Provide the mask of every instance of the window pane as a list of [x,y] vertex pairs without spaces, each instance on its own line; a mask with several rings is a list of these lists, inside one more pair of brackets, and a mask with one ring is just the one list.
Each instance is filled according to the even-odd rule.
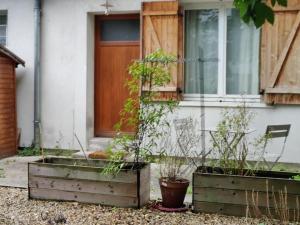
[[0,24],[0,36],[6,36],[6,26],[1,26]]
[[104,41],[138,41],[139,39],[139,32],[140,27],[138,19],[130,19],[126,20],[122,19],[124,20],[105,20],[101,22],[101,40]]
[[259,83],[258,79],[259,77],[258,72],[259,64],[259,30],[254,27],[254,25],[248,25],[241,21],[238,10],[232,9],[227,9],[227,51],[226,74],[226,94],[258,94]]
[[7,11],[1,11],[0,9],[0,25],[6,25],[7,23]]
[[185,49],[185,56],[187,60],[185,66],[185,93],[217,94],[218,86],[218,10],[192,10],[186,11],[185,26],[185,40],[186,44]]

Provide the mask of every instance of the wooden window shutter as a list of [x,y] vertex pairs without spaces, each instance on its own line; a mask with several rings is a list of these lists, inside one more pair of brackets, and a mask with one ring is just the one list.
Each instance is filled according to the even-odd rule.
[[[142,2],[142,48],[142,56],[143,58],[147,55],[159,49],[176,56],[180,59],[183,57],[183,19],[179,5],[178,1],[161,1],[157,2]],[[177,65],[172,68],[171,72],[172,78],[170,83],[166,86],[159,89],[160,95],[160,99],[173,98],[180,99],[183,82],[182,76],[183,74],[183,68],[182,63],[178,63]]]
[[263,93],[265,102],[269,104],[300,104],[300,1],[288,1],[288,8],[280,7],[274,8],[275,14],[275,22],[273,26],[267,23],[262,28],[261,44],[260,87],[261,93]]

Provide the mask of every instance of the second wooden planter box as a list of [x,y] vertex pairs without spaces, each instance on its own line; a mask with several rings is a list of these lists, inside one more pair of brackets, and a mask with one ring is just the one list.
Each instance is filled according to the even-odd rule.
[[56,200],[75,201],[87,203],[93,203],[121,207],[131,207],[138,208],[146,204],[150,198],[150,164],[140,163],[136,168],[132,168],[132,164],[128,164],[125,168],[121,170],[119,174],[115,176],[106,176],[101,173],[104,166],[109,162],[104,160],[90,160],[66,158],[46,158],[44,163],[40,161],[29,163],[28,168],[28,186],[29,198],[34,199]]
[[289,209],[289,216],[291,220],[300,215],[299,207],[300,199],[300,181],[293,180],[292,177],[298,174],[282,172],[264,171],[256,171],[255,176],[224,175],[216,172],[212,173],[212,168],[207,168],[207,172],[203,173],[201,169],[199,168],[193,175],[193,206],[195,212],[217,213],[234,216],[246,216],[248,209],[248,216],[254,217],[261,213],[261,214],[266,215],[270,214],[274,217],[279,217],[278,212],[276,212],[276,208],[285,207]]

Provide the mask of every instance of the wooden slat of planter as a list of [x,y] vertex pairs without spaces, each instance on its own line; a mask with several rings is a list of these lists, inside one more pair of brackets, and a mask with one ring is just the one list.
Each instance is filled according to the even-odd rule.
[[[238,176],[218,175],[204,174],[194,173],[194,187],[204,187],[221,188],[243,190],[250,190],[254,189],[257,191],[266,191],[266,178],[256,177],[242,177]],[[269,191],[272,191],[272,186],[275,192],[280,190],[284,190],[284,187],[287,186],[288,192],[290,194],[300,194],[300,183],[294,180],[280,179],[276,179],[268,178]]]
[[54,200],[75,201],[85,203],[93,203],[97,204],[110,205],[120,207],[137,207],[138,202],[137,198],[131,197],[127,197],[108,195],[96,194],[92,193],[74,192],[64,191],[60,190],[46,189],[42,189],[30,188],[30,196],[31,198],[48,200]]
[[64,191],[65,190],[77,192],[82,192],[99,194],[114,195],[124,196],[131,197],[136,197],[137,189],[137,185],[133,183],[129,183],[107,182],[98,181],[78,180],[61,179],[55,178],[51,178],[31,176],[29,178],[29,187],[32,188],[51,189],[56,190],[60,190]]
[[[245,217],[246,215],[247,206],[238,205],[221,203],[217,203],[203,202],[195,201],[194,204],[194,212],[212,213],[216,213],[221,214],[233,216]],[[297,217],[297,212],[294,211],[296,210],[289,210],[290,220],[293,221],[295,217],[296,219]],[[254,210],[252,206],[249,206],[249,212],[248,216],[252,217],[256,217]],[[266,208],[259,207],[260,212],[264,215],[268,215],[268,209]],[[270,212],[275,218],[277,217],[274,208],[270,208]]]
[[14,87],[14,85],[12,83],[8,84],[6,84],[0,83],[0,87],[1,89],[4,88],[8,88],[13,89]]
[[[216,188],[204,188],[194,187],[194,199],[195,201],[206,202],[223,203],[241,205],[247,205],[246,198],[246,191],[244,190],[235,190]],[[263,207],[267,207],[267,196],[266,192],[259,192],[258,197],[258,202],[257,204]],[[293,195],[287,194],[287,200],[289,203],[288,207],[297,209],[297,205],[296,201],[297,195]],[[269,194],[269,203],[270,207],[274,207],[274,202],[272,196],[272,194]],[[248,191],[248,200],[250,203],[251,197],[251,191]],[[275,193],[275,194],[277,201],[279,201],[279,197],[277,193]],[[300,199],[300,195],[298,195],[299,201]],[[255,189],[255,186],[252,187]]]
[[99,181],[97,180],[106,181],[116,182],[131,183],[136,183],[137,179],[136,176],[137,176],[135,172],[130,170],[126,171],[122,171],[116,176],[108,176],[101,174],[103,168],[87,167],[74,166],[66,165],[49,164],[45,163],[44,164],[40,163],[29,163],[29,176],[35,176],[54,177],[68,179],[75,179],[90,180]]
[[216,213],[235,216],[246,216],[246,206],[243,206],[231,204],[220,203],[206,202],[194,201],[193,205],[194,207],[194,212]]

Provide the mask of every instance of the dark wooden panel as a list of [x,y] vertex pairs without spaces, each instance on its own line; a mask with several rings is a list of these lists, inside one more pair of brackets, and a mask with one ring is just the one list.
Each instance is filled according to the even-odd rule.
[[10,145],[11,143],[16,143],[15,140],[16,142],[16,138],[15,137],[11,135],[12,136],[6,136],[0,139],[0,145],[3,146]]
[[1,82],[0,87],[1,88],[14,88],[14,84],[13,83],[7,84],[2,84]]
[[14,125],[11,123],[6,123],[0,120],[0,125],[3,130],[8,129],[9,129]]
[[0,64],[3,65],[9,65],[9,66],[14,64],[13,61],[5,56],[1,56],[0,59]]
[[0,82],[2,84],[12,84],[13,80],[12,78],[4,78],[2,79],[1,77]]
[[15,64],[9,59],[3,58],[5,57],[0,57],[0,158],[10,156],[16,154],[17,148],[17,141],[16,109],[15,76]]

